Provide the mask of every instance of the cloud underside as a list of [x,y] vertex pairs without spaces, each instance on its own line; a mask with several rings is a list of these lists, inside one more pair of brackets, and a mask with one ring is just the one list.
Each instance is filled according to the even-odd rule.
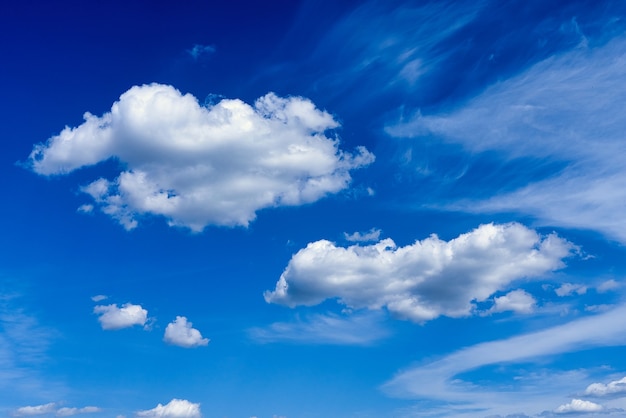
[[164,336],[164,341],[170,344],[180,346],[186,348],[193,348],[208,345],[209,339],[202,337],[201,332],[192,327],[192,323],[187,321],[187,318],[182,316],[177,316],[175,320],[167,325]]
[[139,417],[158,418],[201,418],[200,403],[193,403],[183,399],[172,399],[168,404],[164,405],[159,403],[154,409],[139,411],[135,414]]
[[447,113],[423,115],[419,111],[413,119],[386,128],[389,134],[400,137],[417,137],[434,136],[445,141],[462,144],[467,151],[475,154],[495,150],[508,159],[529,158],[537,164],[553,163],[560,168],[539,180],[531,175],[536,166],[528,166],[530,176],[513,190],[499,191],[491,197],[477,201],[474,197],[451,204],[452,208],[477,212],[514,211],[532,214],[547,224],[596,230],[626,243],[626,218],[620,215],[626,211],[626,170],[621,157],[626,153],[626,121],[621,113],[626,99],[626,90],[622,88],[626,80],[626,38],[620,37],[605,45],[592,48],[582,46],[561,55],[551,57],[533,66],[516,76],[493,85],[462,107]]
[[[404,247],[397,247],[391,239],[384,239],[375,244],[364,246],[355,245],[344,248],[325,240],[313,242],[293,256],[273,290],[265,293],[265,301],[293,307],[297,305],[316,305],[327,299],[338,298],[339,302],[351,308],[386,309],[396,316],[419,322],[427,321],[442,315],[457,317],[469,315],[475,309],[474,301],[484,302],[496,292],[505,290],[520,279],[539,277],[564,266],[563,261],[576,247],[554,234],[543,237],[518,223],[500,225],[487,224],[449,241],[443,241],[435,235]],[[509,310],[527,311],[535,301],[521,290],[496,299],[495,311]]]
[[152,84],[132,87],[113,104],[111,111],[99,117],[86,113],[84,124],[74,128],[66,127],[61,133],[34,147],[28,161],[36,173],[43,175],[59,175],[112,159],[117,160],[122,169],[115,179],[99,178],[82,188],[102,211],[115,219],[127,229],[136,228],[140,215],[159,215],[165,217],[170,225],[186,227],[198,232],[208,225],[247,226],[255,217],[257,211],[264,208],[306,204],[347,188],[351,180],[350,170],[369,165],[375,157],[361,146],[353,154],[340,150],[338,140],[326,133],[339,125],[329,113],[318,109],[309,100],[298,97],[282,98],[270,93],[260,98],[251,106],[239,100],[223,100],[210,107],[201,106],[191,94],[184,95],[169,85]]

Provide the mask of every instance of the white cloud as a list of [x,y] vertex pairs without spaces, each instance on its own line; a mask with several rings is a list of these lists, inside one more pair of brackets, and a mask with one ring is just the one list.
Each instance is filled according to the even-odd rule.
[[146,324],[147,320],[148,311],[144,309],[139,305],[135,305],[130,303],[126,303],[120,309],[117,304],[105,305],[99,305],[94,308],[94,313],[99,314],[99,320],[103,329],[106,330],[115,330],[139,325],[143,326]]
[[250,337],[261,343],[282,342],[313,344],[348,345],[367,345],[389,336],[389,331],[384,328],[381,323],[381,315],[369,313],[359,313],[343,317],[338,315],[330,314],[324,315],[318,314],[304,319],[291,322],[276,322],[265,328],[254,328],[249,331]]
[[56,404],[54,402],[35,406],[27,406],[21,407],[17,409],[14,415],[17,416],[30,416],[47,414],[52,413],[56,410]]
[[152,84],[132,87],[114,103],[110,112],[100,117],[85,113],[85,123],[75,128],[66,127],[61,133],[34,147],[29,159],[33,171],[43,175],[64,174],[111,159],[117,159],[124,168],[115,179],[97,179],[82,189],[102,210],[128,229],[136,228],[140,215],[159,215],[165,217],[172,226],[183,226],[199,232],[208,225],[247,226],[255,217],[258,210],[271,207],[299,205],[316,201],[327,195],[346,189],[351,181],[350,170],[369,165],[375,157],[362,146],[353,154],[340,150],[338,140],[333,136],[327,136],[326,131],[340,126],[329,113],[317,109],[311,101],[300,97],[282,98],[270,93],[260,98],[251,106],[239,100],[223,100],[210,107],[202,107],[191,94],[184,95],[169,85]]
[[187,348],[205,346],[209,344],[209,339],[203,338],[201,334],[198,330],[193,328],[191,322],[187,322],[187,318],[182,316],[177,316],[175,320],[167,325],[164,336],[164,341],[171,344]]
[[[437,360],[403,370],[382,387],[385,391],[393,396],[438,400],[457,405],[460,410],[482,409],[480,416],[512,413],[534,408],[536,412],[553,408],[555,395],[575,392],[581,381],[587,377],[576,375],[565,375],[557,382],[558,373],[551,373],[543,379],[537,387],[521,391],[511,391],[510,386],[490,387],[475,382],[470,385],[457,377],[463,373],[490,365],[518,364],[538,361],[545,366],[551,357],[564,353],[570,353],[597,347],[619,346],[626,345],[626,321],[622,321],[626,313],[626,305],[610,311],[582,318],[560,325],[506,339],[487,342],[464,348]],[[550,380],[550,385],[546,387],[546,380]]]
[[623,117],[622,105],[626,100],[626,91],[623,86],[626,81],[626,37],[622,36],[602,46],[591,48],[580,47],[557,56],[550,57],[512,78],[497,82],[459,109],[439,115],[423,115],[419,113],[408,122],[390,126],[387,130],[391,135],[405,137],[435,135],[443,140],[462,144],[472,154],[496,149],[509,158],[530,157],[536,161],[553,162],[558,168],[540,181],[520,185],[518,190],[477,202],[472,196],[449,206],[474,212],[519,211],[532,214],[545,224],[596,230],[626,243],[626,218],[622,216],[626,209],[626,169],[622,157],[626,152],[626,143],[623,139],[626,128],[626,121]]
[[79,206],[77,210],[79,213],[83,213],[88,214],[93,212],[94,208],[95,207],[91,204],[84,204],[80,206]]
[[98,302],[108,299],[108,296],[104,295],[96,295],[90,298],[93,300],[91,301]]
[[371,245],[363,246],[355,245],[344,248],[325,240],[310,243],[293,256],[276,285],[275,290],[265,292],[265,301],[293,307],[297,305],[316,305],[327,299],[339,297],[339,302],[353,308],[386,309],[399,317],[421,322],[443,315],[457,317],[471,314],[474,308],[473,301],[485,301],[495,292],[504,290],[516,280],[541,276],[564,266],[562,259],[571,255],[575,247],[555,234],[542,237],[534,231],[516,223],[502,225],[486,224],[447,242],[434,235],[408,246],[398,248],[390,238]]
[[621,284],[616,281],[612,279],[605,281],[598,286],[597,289],[598,292],[603,293],[614,290],[622,286],[621,285]]
[[380,229],[373,228],[365,233],[355,232],[351,234],[344,233],[344,237],[347,241],[354,242],[370,242],[379,240],[380,235],[381,231]]
[[590,396],[602,397],[612,395],[626,395],[626,377],[619,380],[612,381],[607,384],[599,383],[594,383],[589,385],[586,389],[584,394]]
[[581,295],[585,294],[587,291],[587,287],[579,284],[564,283],[558,288],[554,290],[556,294],[561,297],[572,295],[574,293]]
[[511,311],[519,313],[531,313],[534,309],[536,305],[536,301],[532,296],[523,290],[519,289],[510,292],[503,296],[494,298],[494,305],[490,310],[490,312],[498,312]]
[[178,399],[172,399],[168,404],[164,405],[159,403],[155,408],[149,410],[139,411],[135,414],[140,417],[167,418],[197,418],[201,417],[200,407],[200,403],[192,403],[186,400]]
[[79,414],[92,413],[101,412],[102,410],[101,408],[93,406],[88,406],[83,408],[69,407],[65,407],[61,408],[56,412],[56,416],[64,417],[67,416],[71,416]]
[[588,401],[577,399],[573,399],[568,403],[560,406],[553,411],[558,414],[577,413],[588,413],[599,412],[603,410],[603,408],[601,405]]

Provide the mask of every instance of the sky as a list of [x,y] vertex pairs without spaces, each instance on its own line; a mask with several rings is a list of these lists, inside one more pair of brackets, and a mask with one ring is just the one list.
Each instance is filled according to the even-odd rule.
[[106,2],[10,0],[0,5],[1,181],[0,286],[0,417],[171,418],[579,417],[626,416],[626,141],[626,3],[619,1],[329,1],[110,1]]

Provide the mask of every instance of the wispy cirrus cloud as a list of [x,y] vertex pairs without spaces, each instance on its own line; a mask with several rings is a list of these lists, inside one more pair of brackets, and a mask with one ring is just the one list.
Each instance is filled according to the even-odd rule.
[[261,343],[272,343],[279,342],[320,345],[369,345],[390,335],[390,331],[383,326],[383,315],[370,312],[368,313],[359,312],[347,315],[325,314],[311,315],[288,322],[276,322],[264,327],[251,328],[248,332],[252,339]]
[[[511,392],[511,383],[490,386],[484,383],[471,383],[460,377],[464,373],[491,365],[511,365],[539,361],[543,364],[549,364],[549,360],[563,353],[572,353],[590,348],[626,345],[626,323],[620,319],[626,314],[626,305],[607,312],[582,318],[560,325],[506,339],[482,343],[459,350],[440,359],[432,361],[402,371],[381,387],[385,392],[395,396],[445,402],[456,406],[446,415],[457,416],[481,416],[525,412],[531,414],[554,410],[554,405],[560,397],[577,392],[581,381],[587,380],[588,376],[580,375],[576,377],[568,376],[561,380],[557,380],[558,372],[550,373],[550,389],[546,387],[545,380],[531,386],[522,386]],[[533,411],[528,409],[531,404]]]
[[[515,183],[505,190],[494,190],[492,196],[484,199],[463,196],[446,207],[474,212],[520,212],[533,215],[543,224],[592,229],[626,243],[626,222],[620,214],[626,210],[626,173],[621,157],[626,151],[623,135],[626,125],[621,113],[622,104],[626,101],[626,92],[621,87],[626,81],[626,39],[622,36],[607,43],[593,46],[582,45],[563,53],[547,58],[516,75],[492,85],[466,103],[438,114],[423,114],[419,112],[411,119],[387,126],[387,131],[391,136],[421,138],[429,136],[448,142],[461,144],[467,152],[475,155],[488,151],[496,151],[510,161],[524,158],[533,160],[527,165],[529,176],[518,176]],[[552,172],[540,174],[533,172],[536,161],[553,164]]]

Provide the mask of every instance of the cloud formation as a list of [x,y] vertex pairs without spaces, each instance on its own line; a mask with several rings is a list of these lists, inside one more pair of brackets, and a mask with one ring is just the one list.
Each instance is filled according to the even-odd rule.
[[347,241],[354,242],[367,242],[378,241],[380,236],[381,230],[379,229],[373,228],[367,232],[363,233],[357,232],[351,233],[353,234],[344,233],[344,237]]
[[357,313],[343,317],[333,314],[324,315],[320,314],[290,322],[276,322],[264,328],[254,328],[249,331],[251,338],[261,343],[285,342],[309,344],[344,345],[369,345],[388,336],[390,332],[381,325],[381,315]]
[[571,402],[561,405],[553,411],[558,414],[579,413],[588,413],[599,412],[603,410],[602,406],[593,402],[577,399],[572,399]]
[[[565,393],[574,391],[583,377],[566,375],[562,381],[556,382],[558,373],[550,373],[549,377],[542,378],[538,387],[510,392],[510,386],[496,387],[474,384],[468,386],[458,375],[489,365],[528,363],[538,359],[545,365],[550,356],[566,353],[571,353],[595,347],[621,346],[626,344],[626,323],[622,319],[626,313],[626,305],[607,312],[578,319],[567,323],[501,340],[490,341],[461,349],[440,359],[401,371],[384,385],[383,389],[391,395],[402,397],[443,400],[450,404],[457,404],[460,409],[483,408],[494,413],[514,412],[527,409],[530,404],[538,411],[553,408],[553,397],[555,393],[548,393],[545,381],[549,379],[552,387],[558,389],[561,396]],[[485,412],[482,416],[490,415]]]
[[60,417],[71,416],[79,414],[92,413],[101,412],[102,410],[101,408],[93,406],[82,407],[84,408],[68,407],[64,407],[59,409],[55,414]]
[[351,181],[350,170],[369,165],[375,157],[363,147],[358,147],[354,154],[339,150],[339,141],[333,136],[327,136],[327,131],[340,125],[328,112],[317,109],[311,101],[300,97],[282,98],[270,93],[260,98],[251,106],[237,99],[223,100],[210,107],[201,106],[195,97],[180,92],[169,85],[152,84],[132,87],[101,118],[86,112],[84,124],[74,128],[67,127],[44,144],[36,145],[29,157],[29,164],[36,173],[47,176],[64,174],[111,159],[117,160],[123,169],[115,179],[99,178],[82,188],[102,211],[115,219],[127,229],[135,228],[141,215],[156,215],[165,217],[170,225],[186,227],[198,232],[208,225],[246,226],[254,219],[259,209],[280,206],[293,206],[313,202],[327,195],[346,189]]
[[531,313],[536,305],[536,301],[532,296],[523,290],[519,289],[510,292],[503,296],[494,298],[494,304],[490,311],[495,313],[499,312],[512,311],[518,313]]
[[[294,255],[276,285],[275,290],[265,292],[265,301],[290,306],[319,304],[327,299],[338,298],[339,302],[351,308],[386,309],[396,316],[418,322],[430,320],[442,315],[457,317],[469,315],[474,309],[473,301],[485,301],[496,292],[504,290],[516,280],[539,277],[564,266],[562,259],[571,255],[576,246],[554,234],[542,236],[518,223],[500,225],[486,224],[447,242],[434,235],[404,247],[399,247],[389,238],[367,246],[352,245],[344,249],[325,239],[311,243]],[[524,297],[518,293],[511,296],[519,299]]]
[[594,383],[589,385],[586,389],[584,394],[589,396],[600,397],[622,395],[626,396],[626,377],[619,380],[612,381],[607,384],[599,383]]
[[144,309],[139,305],[135,305],[130,303],[126,303],[121,308],[116,305],[118,304],[104,305],[99,305],[94,308],[94,313],[101,315],[97,318],[101,324],[103,330],[116,330],[129,327],[136,325],[144,326],[146,324],[148,317],[148,311]]
[[164,341],[170,344],[179,346],[181,347],[190,348],[208,345],[210,340],[207,338],[203,338],[200,332],[196,329],[192,327],[192,323],[187,321],[187,318],[183,316],[177,316],[175,320],[167,325],[164,336]]
[[192,403],[186,400],[180,399],[172,399],[168,404],[164,405],[159,403],[155,408],[136,412],[137,417],[162,418],[201,418],[200,403]]
[[16,410],[14,414],[16,416],[30,416],[41,415],[45,414],[54,413],[56,409],[56,403],[52,402],[50,403],[34,406],[27,406],[21,407]]
[[[626,151],[623,133],[626,129],[626,124],[621,111],[622,105],[626,100],[626,92],[622,87],[626,81],[626,37],[621,36],[606,44],[593,47],[582,45],[568,52],[545,59],[513,77],[496,83],[459,108],[436,114],[422,114],[418,111],[413,118],[388,127],[387,132],[395,137],[423,137],[434,136],[444,141],[462,144],[467,151],[475,154],[496,150],[509,159],[528,158],[535,164],[539,161],[553,163],[555,169],[538,177],[531,175],[526,182],[484,200],[477,201],[472,196],[449,206],[474,212],[520,211],[534,215],[546,224],[597,230],[624,243],[626,239],[626,219],[621,215],[626,209],[626,171],[621,157]],[[531,165],[528,169],[531,173],[535,167]]]

